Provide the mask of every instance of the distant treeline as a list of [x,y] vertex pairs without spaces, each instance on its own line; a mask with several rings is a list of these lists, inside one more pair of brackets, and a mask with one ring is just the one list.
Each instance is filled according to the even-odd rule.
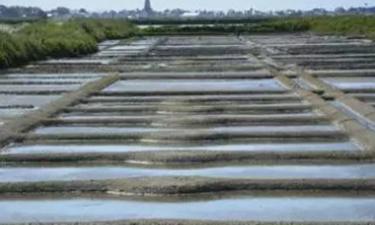
[[41,9],[37,7],[32,7],[12,6],[8,7],[3,5],[0,5],[0,17],[1,21],[22,21],[29,20],[27,21],[34,20],[43,19],[47,18],[47,13],[45,12]]
[[0,31],[0,68],[4,68],[21,65],[36,60],[41,60],[50,57],[72,57],[97,52],[97,42],[107,39],[118,39],[130,37],[137,34],[138,30],[136,26],[128,22],[119,20],[93,20],[76,20],[62,23],[50,22],[38,22],[27,25],[21,30],[11,34]]
[[135,19],[131,19],[130,21],[135,24],[140,25],[186,25],[186,24],[190,25],[195,25],[200,24],[204,25],[221,24],[247,24],[258,23],[272,20],[271,18],[263,17],[241,18],[221,18],[213,19],[201,18],[197,17],[199,18],[173,18],[175,19],[167,18],[160,18],[152,19],[154,18],[149,19],[143,18]]
[[209,34],[250,34],[280,32],[315,32],[321,34],[346,35],[359,35],[375,39],[375,16],[343,16],[333,17],[328,16],[324,17],[297,18],[281,19],[275,19],[264,21],[240,24],[211,24],[195,26],[168,25],[159,27],[151,27],[144,29],[138,29],[136,25],[124,20],[106,20],[84,19],[77,19],[65,22],[56,22],[46,21],[34,22],[13,33],[0,32],[0,68],[4,68],[21,65],[36,60],[40,60],[52,57],[73,57],[93,53],[97,51],[97,43],[106,39],[121,39],[135,36],[156,35],[180,35],[184,34],[189,35],[198,34],[202,35]]
[[175,35],[182,34],[188,35],[191,34],[226,34],[230,33],[239,35],[242,34],[261,33],[284,32],[301,32],[310,30],[310,25],[307,21],[291,20],[277,20],[273,19],[271,20],[260,20],[259,22],[255,22],[240,24],[203,24],[199,26],[191,25],[167,25],[160,27],[156,27],[150,26],[142,31],[147,35],[154,35],[177,34]]
[[155,27],[151,26],[143,30],[144,33],[150,35],[177,34],[223,34],[227,33],[242,34],[264,33],[281,32],[304,32],[309,31],[321,34],[346,35],[359,35],[374,39],[375,39],[375,16],[357,15],[353,15],[349,16],[332,16],[310,17],[286,18],[262,20],[256,23],[232,24],[208,24],[200,26],[188,25],[167,25],[159,27]]

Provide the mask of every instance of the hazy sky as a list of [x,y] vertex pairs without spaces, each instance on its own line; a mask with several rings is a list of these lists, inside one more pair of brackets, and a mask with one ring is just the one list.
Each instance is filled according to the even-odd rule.
[[[375,6],[375,0],[151,0],[154,9],[161,10],[167,8],[180,8],[192,10],[201,9],[208,9],[221,10],[234,9],[239,10],[253,8],[260,10],[274,10],[290,8],[293,9],[308,9],[320,7],[331,9],[333,9],[339,6],[347,7],[356,6],[364,6],[366,2],[369,6]],[[71,8],[85,8],[90,10],[101,11],[112,9],[116,10],[142,8],[144,0],[0,0],[0,4],[9,5],[14,5],[37,6],[46,9],[54,8],[58,6],[65,6]]]

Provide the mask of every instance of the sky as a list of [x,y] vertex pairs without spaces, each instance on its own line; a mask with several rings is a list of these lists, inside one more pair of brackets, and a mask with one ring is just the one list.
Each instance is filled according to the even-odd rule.
[[[264,11],[286,9],[305,9],[320,8],[333,9],[340,6],[347,8],[353,6],[364,6],[366,3],[370,6],[375,6],[375,0],[151,0],[153,8],[157,10],[163,10],[167,8],[171,9],[176,8],[180,8],[190,10],[208,9],[209,10],[226,10],[230,9],[241,10],[252,8]],[[63,6],[74,9],[85,8],[91,11],[97,11],[130,9],[143,8],[144,0],[0,0],[0,5],[12,5],[35,6],[45,9],[55,8],[58,6]]]

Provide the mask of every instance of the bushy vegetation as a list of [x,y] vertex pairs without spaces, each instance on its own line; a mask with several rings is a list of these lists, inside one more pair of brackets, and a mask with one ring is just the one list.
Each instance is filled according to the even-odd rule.
[[217,24],[197,26],[175,25],[171,25],[155,28],[151,27],[144,30],[145,34],[198,34],[243,33],[251,34],[256,33],[285,32],[297,32],[310,31],[321,34],[344,35],[358,35],[365,36],[369,38],[375,39],[375,16],[355,15],[349,16],[334,16],[287,18],[283,18],[260,21],[256,23],[238,24],[234,25],[228,24]]
[[143,31],[145,35],[151,35],[174,34],[210,34],[233,33],[241,34],[246,33],[246,34],[257,33],[284,32],[299,32],[306,31],[310,29],[308,22],[295,20],[271,20],[269,21],[264,21],[257,23],[243,24],[238,25],[224,24],[202,25],[198,26],[182,25],[171,25],[159,27],[152,27],[144,29]]
[[375,39],[375,16],[364,16],[359,15],[355,16],[345,16],[327,17],[323,17],[309,18],[305,19],[310,25],[312,31],[323,34],[351,35],[358,35],[365,36],[369,38]]
[[72,57],[97,52],[97,42],[107,39],[115,39],[131,37],[137,33],[137,27],[125,21],[116,20],[75,20],[63,23],[49,22],[44,21],[42,22],[33,23],[15,33],[10,34],[0,32],[0,67],[3,68],[24,64],[30,61],[44,59],[50,57]]
[[133,23],[139,25],[182,25],[189,24],[200,25],[221,24],[247,24],[264,22],[272,20],[271,18],[266,18],[262,17],[256,18],[218,18],[214,19],[204,18],[170,18],[166,18],[146,19],[142,19],[142,18],[130,20]]
[[45,59],[49,57],[70,57],[79,56],[92,53],[97,51],[97,42],[107,39],[118,39],[131,37],[137,35],[204,34],[221,34],[223,33],[246,34],[280,32],[298,32],[311,31],[323,34],[352,35],[360,35],[375,39],[375,16],[333,16],[302,18],[291,18],[262,20],[255,22],[240,24],[225,24],[187,25],[170,25],[159,27],[151,27],[140,31],[136,26],[128,22],[120,20],[104,20],[84,19],[76,20],[60,23],[47,21],[43,21],[32,23],[13,33],[0,32],[0,68],[4,68],[24,64],[31,61]]

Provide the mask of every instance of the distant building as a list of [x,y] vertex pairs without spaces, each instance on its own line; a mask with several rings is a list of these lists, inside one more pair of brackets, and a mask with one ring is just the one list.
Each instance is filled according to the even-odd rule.
[[199,16],[199,12],[193,12],[187,11],[185,12],[181,15],[180,16],[184,18],[191,18],[198,17]]
[[151,2],[150,0],[145,0],[145,2],[143,12],[143,16],[148,17],[153,15],[154,14],[154,10],[152,9]]

